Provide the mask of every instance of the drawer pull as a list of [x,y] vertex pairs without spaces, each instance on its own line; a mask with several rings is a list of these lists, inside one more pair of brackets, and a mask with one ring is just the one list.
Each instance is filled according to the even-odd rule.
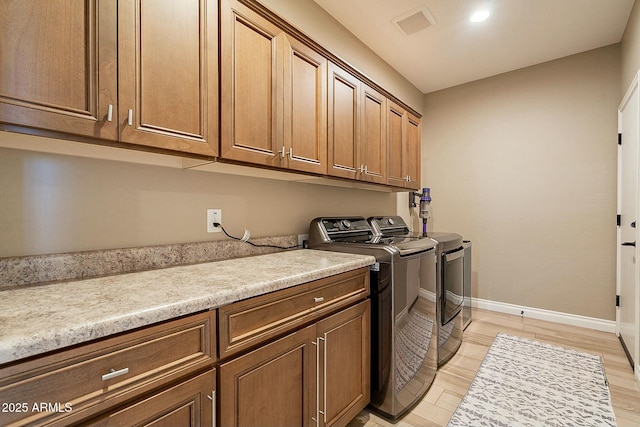
[[129,368],[124,368],[116,371],[115,369],[110,369],[109,373],[102,375],[102,380],[105,381],[128,373],[129,372]]
[[324,302],[322,301],[324,301],[324,297],[314,297],[314,303]]

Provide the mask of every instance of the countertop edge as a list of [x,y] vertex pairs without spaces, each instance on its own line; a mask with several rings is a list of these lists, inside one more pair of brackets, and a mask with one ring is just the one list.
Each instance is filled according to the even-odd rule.
[[[291,275],[282,275],[273,279],[257,280],[251,283],[244,283],[241,290],[230,288],[216,289],[214,286],[209,294],[205,293],[186,298],[181,298],[167,304],[134,311],[127,311],[115,316],[106,316],[96,321],[79,323],[59,328],[49,328],[36,333],[22,334],[0,334],[0,366],[65,348],[137,329],[184,316],[208,310],[212,310],[237,301],[284,289],[370,265],[376,261],[373,256],[353,255],[346,261],[340,253],[340,261],[318,268],[314,268]],[[241,265],[243,260],[265,257],[288,257],[285,252],[226,261]],[[225,261],[217,261],[193,266],[179,267],[184,270],[191,268],[215,268],[222,265]],[[133,277],[150,272],[140,272],[119,275]],[[46,286],[65,286],[65,283],[59,283]],[[321,251],[304,250],[316,253],[321,257]],[[89,282],[93,279],[88,279],[80,282]],[[335,255],[339,253],[327,252]]]

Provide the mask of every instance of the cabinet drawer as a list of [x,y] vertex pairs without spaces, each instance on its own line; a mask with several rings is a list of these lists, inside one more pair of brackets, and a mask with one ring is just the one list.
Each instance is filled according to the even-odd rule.
[[83,418],[200,369],[212,365],[215,359],[215,311],[198,314],[127,333],[9,366],[0,369],[0,402],[19,404],[21,411],[8,411],[0,414],[1,424],[7,426],[48,424],[58,422],[65,424]]
[[84,426],[98,427],[121,426],[138,426],[143,425],[147,427],[173,426],[190,427],[203,427],[215,425],[212,420],[215,415],[216,396],[215,391],[215,368],[195,377],[164,390],[142,400],[118,409],[106,415],[82,424]]
[[287,332],[302,324],[313,320],[366,297],[369,292],[369,269],[365,267],[279,291],[237,302],[219,309],[220,337],[220,357],[223,358],[263,342],[266,340]]

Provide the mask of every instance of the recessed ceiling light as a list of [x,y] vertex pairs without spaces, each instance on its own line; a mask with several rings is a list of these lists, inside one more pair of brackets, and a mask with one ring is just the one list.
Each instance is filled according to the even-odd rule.
[[475,12],[470,18],[470,22],[481,22],[485,20],[489,17],[490,13],[491,12],[484,10],[483,10]]

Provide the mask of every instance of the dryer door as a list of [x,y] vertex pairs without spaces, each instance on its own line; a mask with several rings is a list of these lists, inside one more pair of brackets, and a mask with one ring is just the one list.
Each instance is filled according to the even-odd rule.
[[442,294],[441,302],[441,320],[443,326],[451,321],[461,310],[463,303],[464,265],[464,249],[462,246],[456,249],[442,253],[441,258],[442,264],[441,275]]

